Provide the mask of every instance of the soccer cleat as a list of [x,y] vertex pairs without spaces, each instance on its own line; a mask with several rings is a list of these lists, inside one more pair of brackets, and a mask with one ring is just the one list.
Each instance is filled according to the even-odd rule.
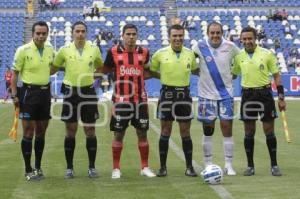
[[27,181],[39,181],[40,179],[41,178],[37,175],[36,174],[35,172],[29,172],[25,174],[25,177]]
[[74,178],[74,173],[73,169],[68,169],[67,168],[66,173],[64,177],[64,179],[70,179]]
[[151,170],[149,167],[145,167],[141,170],[140,174],[143,176],[150,177],[155,177],[156,176]]
[[88,174],[89,178],[98,178],[99,177],[97,172],[95,168],[89,168],[88,170]]
[[44,179],[45,177],[43,173],[42,169],[35,169],[34,171],[35,175],[37,175],[40,179]]
[[272,175],[275,176],[282,176],[282,172],[281,174],[280,170],[278,166],[272,166],[271,171]]
[[244,172],[244,176],[251,176],[255,174],[255,170],[254,167],[247,167],[245,171]]
[[228,176],[232,176],[236,175],[236,171],[231,167],[233,166],[225,166],[224,171],[224,173],[228,175]]
[[161,167],[158,171],[156,175],[158,177],[163,177],[167,176],[167,171],[166,167]]
[[121,174],[120,169],[116,168],[117,169],[113,169],[112,174],[112,179],[120,179],[121,178]]
[[198,176],[193,167],[190,167],[186,169],[185,174],[186,176],[193,177],[197,177]]

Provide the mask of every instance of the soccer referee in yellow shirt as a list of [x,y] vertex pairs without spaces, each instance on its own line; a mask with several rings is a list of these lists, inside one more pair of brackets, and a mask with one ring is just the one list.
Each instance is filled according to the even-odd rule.
[[97,46],[86,40],[87,32],[87,25],[83,22],[79,21],[72,24],[72,34],[74,42],[64,46],[61,48],[55,57],[52,70],[52,73],[56,71],[58,67],[64,67],[65,71],[65,75],[62,86],[62,92],[64,95],[64,101],[62,111],[62,121],[64,121],[66,126],[66,134],[64,144],[66,163],[67,161],[67,168],[65,176],[65,179],[69,179],[74,177],[73,166],[73,160],[75,145],[75,138],[78,127],[78,120],[81,119],[86,137],[86,147],[88,154],[89,162],[88,175],[90,178],[94,178],[98,177],[95,167],[95,163],[97,148],[97,141],[95,133],[95,123],[99,116],[97,105],[98,99],[93,85],[94,79],[94,72],[97,72],[103,64],[100,51]]
[[235,57],[232,72],[235,75],[241,75],[242,79],[241,82],[242,88],[241,111],[241,120],[243,120],[245,133],[244,141],[244,145],[247,157],[248,166],[244,173],[245,176],[251,176],[255,174],[253,157],[254,149],[254,137],[256,129],[256,121],[259,115],[262,122],[271,161],[271,174],[274,176],[280,176],[282,175],[277,164],[276,152],[277,150],[277,141],[274,132],[274,120],[277,116],[274,99],[272,93],[270,75],[271,72],[277,87],[278,95],[278,106],[280,111],[285,110],[286,106],[284,99],[284,89],[282,85],[280,74],[277,65],[277,60],[274,54],[270,51],[256,45],[257,34],[255,29],[251,27],[247,27],[241,30],[241,41],[244,46],[244,50],[242,51]]
[[[21,143],[21,147],[25,165],[25,176],[28,181],[43,179],[44,176],[41,167],[41,163],[45,142],[45,134],[50,117],[51,119],[50,113],[51,99],[49,82],[50,72],[50,67],[53,61],[54,53],[52,46],[45,44],[49,30],[47,23],[43,21],[38,21],[32,25],[32,34],[33,40],[30,42],[18,48],[15,54],[13,68],[13,75],[11,88],[12,90],[12,96],[15,106],[20,108],[20,114],[19,116],[22,121],[23,133],[23,137]],[[35,171],[31,168],[32,140],[35,133],[34,147],[35,153]],[[23,86],[17,89],[18,76],[20,76]]]
[[197,70],[195,56],[193,51],[183,46],[184,34],[184,28],[180,25],[176,24],[171,26],[168,31],[170,42],[170,46],[158,50],[153,56],[151,62],[150,71],[154,76],[159,77],[162,85],[157,112],[157,116],[161,122],[161,134],[159,142],[160,163],[161,167],[156,175],[159,177],[163,177],[167,175],[167,168],[166,164],[169,144],[169,140],[172,130],[172,126],[174,119],[179,123],[180,133],[182,140],[182,145],[186,161],[186,168],[185,175],[194,177],[197,176],[192,165],[192,158],[193,146],[190,134],[190,130],[191,120],[193,119],[192,106],[192,100],[189,87],[190,83],[190,76],[192,72]]

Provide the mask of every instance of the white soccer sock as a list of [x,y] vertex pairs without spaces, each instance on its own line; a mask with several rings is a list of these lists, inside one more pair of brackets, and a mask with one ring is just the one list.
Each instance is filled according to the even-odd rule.
[[212,136],[207,136],[203,135],[202,140],[203,154],[203,158],[205,166],[210,165],[208,164],[212,164],[212,148],[213,150]]
[[225,168],[227,165],[230,166],[232,165],[233,155],[234,146],[234,142],[232,137],[223,137],[224,154],[225,158]]

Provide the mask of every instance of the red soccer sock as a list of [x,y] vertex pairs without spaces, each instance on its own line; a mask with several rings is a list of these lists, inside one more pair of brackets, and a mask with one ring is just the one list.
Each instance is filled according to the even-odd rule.
[[145,142],[139,142],[138,145],[139,150],[141,159],[141,164],[142,170],[144,167],[148,167],[148,163],[149,149],[149,145],[148,141],[143,141]]
[[113,163],[113,169],[119,169],[120,167],[120,159],[123,146],[123,143],[118,141],[113,140],[112,143],[112,147]]

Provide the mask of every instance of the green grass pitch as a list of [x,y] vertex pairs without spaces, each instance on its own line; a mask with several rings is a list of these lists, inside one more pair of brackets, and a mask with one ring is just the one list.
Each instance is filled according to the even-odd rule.
[[[300,163],[299,150],[300,146],[299,119],[300,106],[298,101],[288,101],[286,114],[293,143],[288,144],[285,140],[282,121],[279,117],[276,121],[276,132],[278,144],[278,162],[283,174],[283,177],[273,177],[270,173],[270,164],[268,152],[260,121],[257,125],[257,130],[255,140],[255,155],[256,175],[249,177],[241,176],[246,164],[246,159],[243,144],[243,125],[237,118],[234,122],[233,132],[235,143],[234,169],[238,172],[238,176],[225,176],[223,184],[216,186],[209,186],[203,183],[200,177],[190,178],[184,175],[185,163],[172,146],[169,150],[168,163],[168,176],[164,178],[147,178],[140,176],[140,160],[137,148],[137,140],[133,127],[128,128],[121,159],[122,178],[118,180],[111,180],[111,169],[112,165],[111,148],[112,133],[110,133],[108,125],[96,128],[98,139],[98,149],[96,166],[100,175],[99,179],[88,179],[87,174],[87,153],[85,147],[85,138],[81,127],[77,134],[74,162],[75,178],[70,180],[63,180],[66,165],[64,157],[63,143],[64,137],[64,124],[59,120],[51,120],[46,137],[46,144],[42,164],[46,178],[39,182],[27,182],[24,177],[24,169],[20,146],[20,141],[22,130],[19,124],[18,139],[16,143],[9,140],[8,133],[13,121],[13,106],[9,104],[0,104],[0,199],[92,199],[96,198],[107,199],[115,198],[130,199],[155,199],[162,198],[166,199],[197,198],[213,199],[218,198],[253,199],[300,199],[299,181],[300,177]],[[159,169],[158,138],[159,121],[154,118],[151,108],[151,127],[148,133],[150,145],[150,167],[154,170]],[[201,146],[202,130],[201,123],[193,119],[191,130],[194,147],[193,157],[196,163],[202,167],[202,151]],[[223,167],[223,148],[221,135],[217,121],[217,126],[214,137],[214,163]],[[174,122],[172,138],[178,148],[181,149],[181,141],[176,123]],[[55,107],[55,112],[59,113],[60,107]],[[106,115],[107,120],[110,116]],[[103,112],[101,107],[100,113]]]

